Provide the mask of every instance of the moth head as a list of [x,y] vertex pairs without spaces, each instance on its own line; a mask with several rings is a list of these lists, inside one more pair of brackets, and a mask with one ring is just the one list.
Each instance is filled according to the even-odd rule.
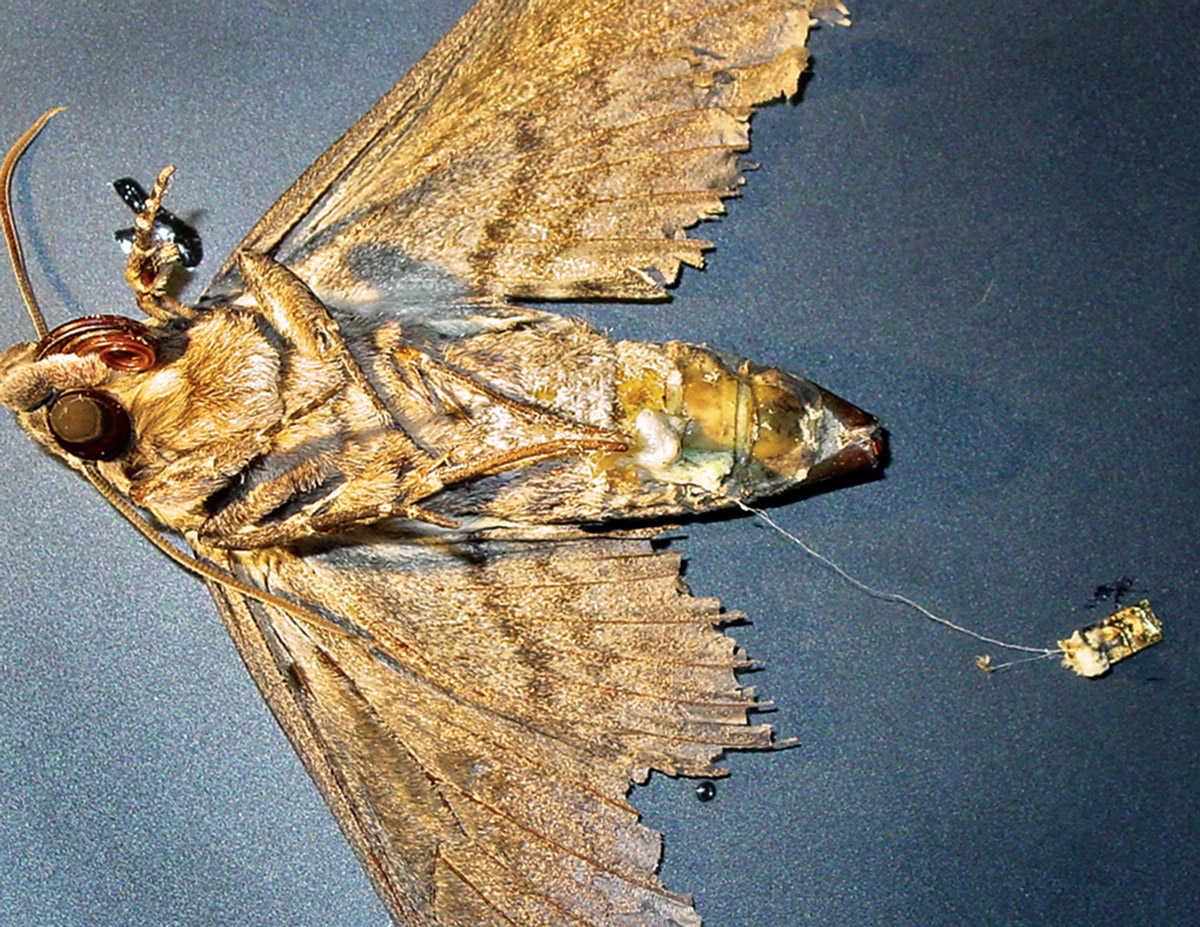
[[112,461],[124,456],[130,446],[134,435],[129,413],[111,387],[124,375],[153,369],[158,357],[158,341],[147,327],[136,321],[118,316],[91,316],[73,320],[47,333],[38,343],[17,345],[0,357],[0,403],[22,414],[22,424],[45,444],[47,436],[65,454],[86,461]]
[[150,370],[158,358],[158,341],[144,324],[123,317],[104,315],[78,318],[48,332],[26,273],[8,197],[12,173],[20,156],[50,118],[60,110],[49,110],[14,144],[0,167],[0,215],[15,275],[39,341],[17,344],[0,355],[0,403],[18,412],[22,426],[47,447],[79,461],[113,461],[123,456],[131,447],[133,430],[129,414],[109,386],[122,375]]

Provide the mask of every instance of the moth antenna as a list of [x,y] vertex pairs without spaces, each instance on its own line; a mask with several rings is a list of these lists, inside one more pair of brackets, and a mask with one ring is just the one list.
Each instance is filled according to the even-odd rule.
[[66,107],[57,107],[44,112],[35,122],[11,147],[0,166],[0,214],[9,256],[19,289],[39,340],[45,337],[48,330],[27,275],[21,249],[19,238],[11,210],[10,199],[11,180],[16,164],[29,145],[38,135],[50,118],[66,109]]

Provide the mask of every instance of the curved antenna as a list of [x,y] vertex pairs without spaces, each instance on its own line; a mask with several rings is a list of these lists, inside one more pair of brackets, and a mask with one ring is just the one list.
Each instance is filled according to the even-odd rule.
[[25,269],[20,243],[10,206],[10,191],[12,175],[16,164],[30,143],[34,140],[51,117],[63,111],[67,107],[57,107],[44,112],[35,122],[13,145],[0,165],[0,218],[14,274],[23,299],[39,340],[45,337],[48,330],[39,308]]

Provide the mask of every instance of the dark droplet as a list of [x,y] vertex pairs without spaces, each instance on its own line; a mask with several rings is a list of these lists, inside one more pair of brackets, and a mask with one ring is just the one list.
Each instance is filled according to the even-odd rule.
[[1094,590],[1091,601],[1085,606],[1089,608],[1095,608],[1103,604],[1110,603],[1117,606],[1122,605],[1126,596],[1135,588],[1136,582],[1132,576],[1124,575],[1109,583],[1098,585]]
[[708,802],[714,799],[717,793],[717,787],[715,783],[710,780],[702,780],[695,785],[695,792],[697,799],[701,802]]

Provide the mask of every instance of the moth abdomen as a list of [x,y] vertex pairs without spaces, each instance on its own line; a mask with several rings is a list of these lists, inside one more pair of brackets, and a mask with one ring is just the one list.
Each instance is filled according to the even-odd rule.
[[[876,418],[806,379],[702,346],[683,343],[614,342],[587,325],[544,313],[532,324],[470,337],[455,344],[447,359],[454,365],[456,390],[469,383],[488,384],[488,397],[506,393],[504,418],[493,418],[502,405],[490,399],[485,412],[472,408],[472,422],[410,420],[415,436],[439,454],[495,445],[511,446],[560,440],[586,423],[621,439],[622,447],[585,450],[454,488],[432,503],[452,519],[499,518],[505,523],[588,523],[613,518],[660,518],[715,509],[779,493],[826,478],[868,471],[879,465],[884,443]],[[434,384],[444,373],[436,362],[426,359]],[[518,433],[515,412],[524,408],[528,419]],[[396,397],[408,391],[398,383],[389,393]]]
[[649,480],[695,492],[678,497],[684,508],[701,509],[774,494],[797,486],[877,467],[883,450],[883,438],[875,417],[806,379],[702,346],[673,342],[658,344],[623,342],[617,345],[619,370],[617,390],[618,419],[639,444],[629,459]]

